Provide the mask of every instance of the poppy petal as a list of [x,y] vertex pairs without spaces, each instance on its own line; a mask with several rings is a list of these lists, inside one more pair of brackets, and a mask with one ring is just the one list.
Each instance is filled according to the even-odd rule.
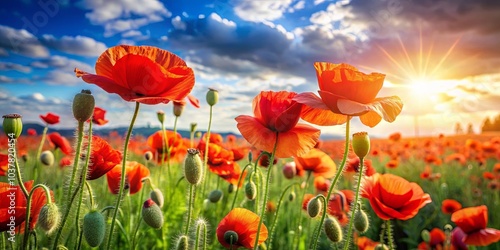
[[197,98],[190,94],[187,97],[189,101],[194,107],[199,108],[200,108],[199,101]]
[[487,246],[493,243],[500,241],[500,230],[495,229],[491,228],[486,228],[465,236],[463,242],[468,245],[479,246]]
[[109,93],[115,93],[119,95],[123,98],[129,92],[131,92],[126,88],[121,86],[113,80],[112,79],[105,76],[91,74],[86,72],[80,71],[79,69],[75,69],[75,74],[76,72],[77,76],[81,76],[82,80],[83,80],[88,83],[97,85],[105,91]]
[[382,118],[388,122],[393,122],[400,113],[402,109],[403,104],[400,98],[396,96],[377,98],[373,103],[364,104],[345,99],[339,99],[337,102],[337,106],[340,112],[347,115],[361,116],[365,115],[369,113],[366,117],[360,119],[366,126],[374,127],[381,119],[376,117],[377,115]]
[[261,124],[256,118],[249,116],[243,115],[238,116],[234,119],[238,122],[237,127],[244,138],[253,146],[260,150],[268,152],[272,152],[276,141],[276,137],[277,133],[270,130]]
[[294,128],[286,132],[279,133],[278,139],[278,143],[275,156],[281,158],[293,156],[299,156],[305,154],[315,146],[319,138],[320,134],[320,130],[308,125],[302,124],[297,124]]

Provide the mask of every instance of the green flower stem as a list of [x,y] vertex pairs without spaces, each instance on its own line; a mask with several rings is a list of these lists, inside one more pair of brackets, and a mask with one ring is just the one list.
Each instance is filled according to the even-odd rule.
[[17,151],[16,147],[17,139],[14,139],[13,144],[14,144],[12,148],[13,148],[14,152],[13,151],[14,157],[14,162],[16,174],[16,177],[20,187],[26,199],[27,197],[28,199],[29,194],[26,188],[22,179],[21,173],[17,158]]
[[33,187],[29,193],[27,200],[26,212],[25,227],[24,237],[23,244],[23,249],[27,249],[28,248],[28,244],[30,232],[29,227],[30,223],[31,201],[32,196],[34,192],[37,188],[41,188],[44,190],[47,202],[45,203],[48,205],[52,204],[51,196],[50,195],[50,191],[47,186],[46,186],[42,184],[38,184]]
[[[319,239],[321,232],[322,224],[318,225],[317,230],[315,230],[314,236],[312,244],[313,244],[312,249],[315,250],[316,250]],[[322,199],[323,201],[323,213],[326,213],[327,207],[327,202],[326,198],[322,195],[318,195],[317,197]]]
[[89,195],[90,205],[91,208],[94,208],[95,204],[93,193],[92,189],[90,185],[86,180],[85,182],[84,182],[87,189]]
[[349,248],[351,238],[353,223],[358,204],[359,198],[359,194],[364,168],[363,170],[364,164],[364,158],[360,158],[359,168],[359,172],[358,177],[356,190],[355,197],[353,202],[353,206],[349,222],[348,234],[347,235],[346,242],[344,246],[344,250],[350,249]]
[[208,169],[208,164],[207,166],[208,160],[208,154],[210,139],[211,126],[213,114],[213,106],[211,105],[210,104],[209,121],[207,131],[205,137],[205,142],[204,161],[204,166],[203,164],[204,169],[203,174],[204,172],[204,176],[203,180],[205,183],[204,182],[202,193],[205,193],[206,187],[207,189],[207,183],[210,182],[206,180]]
[[124,188],[125,186],[125,178],[126,162],[128,150],[128,146],[131,135],[135,121],[137,117],[139,111],[140,103],[136,102],[135,110],[126,136],[124,148],[123,152],[123,156],[121,172],[121,179],[120,183],[119,192],[116,201],[115,208],[113,211],[113,215],[109,232],[107,247],[108,250],[111,249],[111,244],[113,236],[114,227],[117,217],[118,212],[119,210]]
[[39,165],[40,157],[43,147],[48,129],[48,124],[46,124],[43,131],[39,147],[36,154],[35,163],[33,171],[33,178],[36,182],[38,175]]
[[[79,121],[78,124],[78,129],[77,148],[75,154],[74,162],[73,166],[71,179],[69,184],[69,188],[67,194],[68,197],[72,194],[74,182],[75,182],[76,174],[79,166],[83,139],[84,122]],[[67,203],[67,205],[66,209],[69,210],[71,209],[71,203]]]
[[257,250],[258,246],[259,239],[261,227],[263,223],[264,215],[265,212],[268,195],[269,186],[270,182],[274,158],[277,148],[278,143],[279,133],[276,133],[276,139],[272,154],[271,155],[269,163],[267,175],[265,183],[263,197],[261,211],[259,214],[260,218],[259,223],[257,228],[257,232],[254,244],[254,250]]
[[251,163],[250,163],[246,165],[245,166],[242,171],[240,175],[238,180],[237,185],[235,192],[235,194],[233,198],[233,200],[230,211],[234,208],[237,196],[240,188],[239,189],[240,185],[240,184],[242,180],[243,175],[246,170],[250,165],[251,168]]
[[[86,180],[88,168],[91,156],[92,151],[92,122],[90,122],[89,125],[87,140],[87,147],[86,160],[84,166],[80,175],[81,179],[80,183],[79,184],[76,188],[75,192],[80,192],[79,196],[79,200],[77,205],[77,209],[75,219],[76,234],[77,238],[81,238],[80,231],[79,221],[80,217],[81,205],[83,201],[83,193],[84,187],[83,189],[84,184],[88,185]],[[78,241],[77,249],[78,248],[79,249],[81,245],[81,241]],[[90,192],[89,195],[93,195]]]
[[[330,197],[336,185],[336,184],[343,172],[347,158],[348,153],[349,149],[350,139],[350,121],[351,117],[347,116],[345,140],[345,145],[343,157],[340,167],[339,167],[332,183],[327,194],[326,199],[328,202],[330,199]],[[326,209],[323,213],[319,223],[319,227],[321,228],[324,222],[326,215]]]
[[386,230],[387,230],[388,244],[389,249],[395,249],[393,244],[394,240],[392,232],[391,224],[390,220],[386,220],[385,222]]
[[[301,229],[303,217],[301,213],[302,211],[302,206],[300,203],[299,208],[299,223],[298,221],[296,236],[297,245],[297,250],[300,244],[300,239],[302,230]],[[302,201],[303,201],[308,187],[310,178],[312,174],[312,172],[311,171],[307,171],[307,176],[305,181],[305,185],[302,191],[301,196]]]
[[194,146],[194,136],[195,132],[196,131],[192,130],[190,132],[190,148],[193,148]]
[[[203,244],[202,249],[205,250],[207,246],[206,241],[207,243],[207,229],[205,224],[203,223],[198,223],[196,233],[195,244],[194,249],[198,249],[198,247],[200,240],[203,240]],[[203,230],[203,238],[201,239],[199,239],[201,232],[202,228]]]
[[189,225],[191,220],[193,207],[194,192],[195,186],[190,184],[189,191],[188,207],[187,216],[187,220],[185,228],[185,235],[188,235],[189,229]]
[[274,220],[272,224],[271,229],[269,235],[269,243],[268,250],[271,250],[272,248],[272,244],[274,233],[276,228],[279,215],[280,208],[285,195],[288,191],[291,188],[296,185],[300,185],[300,183],[296,183],[298,182],[294,183],[293,183],[287,186],[283,191],[278,202],[278,203],[275,215]]

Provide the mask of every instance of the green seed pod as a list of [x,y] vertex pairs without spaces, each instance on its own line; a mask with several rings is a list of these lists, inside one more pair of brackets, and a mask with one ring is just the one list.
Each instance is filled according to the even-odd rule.
[[331,241],[335,243],[341,242],[343,238],[343,233],[340,224],[337,219],[329,217],[325,219],[324,223],[324,227],[325,233],[330,240]]
[[164,197],[160,189],[156,188],[150,192],[150,197],[160,208],[163,207],[164,201]]
[[76,94],[73,100],[73,114],[76,120],[80,122],[84,122],[91,118],[94,111],[95,104],[95,100],[93,96],[91,94],[90,90],[82,90],[81,93]]
[[60,219],[59,209],[55,203],[49,203],[44,205],[40,211],[37,223],[49,236],[58,227]]
[[21,118],[22,116],[18,114],[10,114],[6,115],[1,116],[4,118],[3,123],[3,129],[5,133],[8,137],[10,139],[16,139],[20,136],[22,131],[23,125]]
[[358,232],[363,233],[367,231],[369,227],[369,220],[367,215],[366,212],[361,209],[358,209],[355,214],[354,217],[354,227]]
[[355,153],[359,158],[363,158],[367,156],[370,150],[370,140],[367,132],[357,132],[359,133],[354,133],[352,137],[352,146],[353,150]]
[[52,152],[48,150],[44,151],[43,151],[40,156],[40,160],[43,164],[47,166],[51,166],[53,165],[55,160]]
[[288,199],[291,203],[294,199],[295,201],[296,195],[297,194],[293,191],[289,193]]
[[207,103],[211,106],[213,106],[218,102],[219,96],[218,91],[214,89],[210,88],[206,95],[206,99]]
[[320,214],[321,210],[322,204],[321,200],[317,197],[314,197],[308,202],[307,207],[307,212],[310,217],[313,218],[317,217]]
[[187,150],[188,154],[185,160],[184,165],[184,175],[186,179],[189,183],[193,185],[197,185],[200,184],[203,176],[203,163],[199,154],[200,152],[196,149],[192,148]]
[[93,210],[86,214],[83,219],[83,235],[86,241],[91,247],[95,247],[99,246],[103,242],[106,232],[106,225],[104,217],[99,211]]
[[250,200],[255,200],[257,193],[257,188],[255,184],[251,179],[250,181],[246,183],[245,188],[245,193],[246,197]]
[[157,229],[161,228],[164,222],[163,216],[162,212],[160,208],[152,199],[149,199],[144,202],[142,210],[142,214],[143,218],[146,223],[147,224],[153,228]]
[[176,250],[188,250],[189,248],[189,244],[188,237],[185,235],[179,237],[176,246]]
[[159,121],[159,122],[163,124],[165,120],[165,114],[164,112],[160,110],[160,111],[157,112],[157,117]]
[[229,230],[224,233],[224,240],[227,244],[232,245],[237,245],[238,240],[239,236],[238,235],[235,231]]
[[213,203],[217,203],[223,196],[223,192],[221,190],[217,189],[215,190],[214,190],[210,192],[208,197],[209,201]]

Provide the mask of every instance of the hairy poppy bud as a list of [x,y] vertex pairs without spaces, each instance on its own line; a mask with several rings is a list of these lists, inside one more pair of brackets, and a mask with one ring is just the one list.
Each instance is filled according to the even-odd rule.
[[225,242],[230,245],[236,245],[236,244],[238,241],[238,235],[235,231],[229,230],[225,232],[223,237]]
[[153,156],[153,153],[150,151],[148,151],[144,153],[144,157],[146,161],[148,161],[152,160]]
[[149,199],[144,202],[142,210],[142,214],[143,218],[146,223],[147,224],[153,228],[158,229],[162,227],[164,221],[162,212],[160,208],[152,199]]
[[209,201],[213,203],[217,203],[223,196],[223,192],[221,190],[217,189],[215,190],[214,190],[210,192],[208,197]]
[[10,114],[6,115],[1,116],[4,118],[3,123],[3,129],[5,133],[8,137],[10,139],[16,139],[20,136],[22,131],[23,125],[21,118],[22,116],[18,114]]
[[358,209],[355,214],[354,217],[354,227],[358,232],[363,233],[367,231],[369,227],[369,220],[367,215],[366,212],[361,209]]
[[308,202],[307,207],[307,212],[310,217],[313,218],[317,217],[320,214],[321,210],[322,203],[318,197],[314,197]]
[[200,184],[203,176],[203,164],[201,158],[199,154],[200,152],[196,149],[191,148],[187,150],[188,154],[185,160],[184,165],[184,175],[186,179],[189,183],[193,185],[197,185]]
[[233,184],[229,184],[228,187],[228,193],[231,194],[232,193],[237,189],[235,185]]
[[176,246],[176,250],[188,250],[189,248],[188,237],[185,235],[179,237]]
[[251,162],[253,161],[253,155],[251,151],[248,153],[248,161]]
[[294,200],[295,200],[296,196],[296,193],[293,191],[289,193],[288,199],[290,202]]
[[173,113],[176,117],[180,117],[184,109],[185,105],[181,104],[183,103],[178,102],[174,102],[173,109]]
[[207,103],[211,106],[213,106],[218,102],[219,96],[218,91],[214,89],[210,88],[206,95],[206,99]]
[[297,173],[296,165],[294,161],[290,162],[287,162],[283,167],[283,173],[286,179],[292,179]]
[[384,244],[380,243],[376,246],[375,245],[375,250],[389,250],[388,246]]
[[245,186],[245,193],[246,197],[250,200],[254,200],[256,197],[257,193],[257,189],[255,184],[251,179]]
[[160,111],[157,112],[157,117],[159,121],[159,122],[163,124],[165,120],[165,116],[164,112],[160,110]]
[[84,122],[91,118],[94,111],[95,104],[95,100],[93,96],[91,94],[90,90],[82,90],[81,93],[76,94],[73,100],[73,114],[76,120],[80,122]]
[[44,205],[40,211],[37,224],[38,225],[48,234],[50,234],[58,227],[60,219],[59,209],[55,203],[49,203]]
[[100,245],[103,241],[105,236],[106,230],[106,225],[104,217],[99,211],[93,210],[86,214],[83,219],[83,235],[88,244],[92,247],[96,247]]
[[325,233],[330,241],[334,242],[335,243],[341,242],[343,238],[343,234],[342,229],[337,219],[329,217],[325,219],[324,226]]
[[190,126],[190,132],[193,133],[195,132],[197,127],[197,123],[191,123]]
[[150,197],[160,208],[163,207],[164,201],[164,197],[160,189],[156,188],[150,192]]
[[370,150],[370,140],[367,132],[357,132],[359,133],[354,133],[352,139],[352,147],[356,155],[361,159],[367,156]]
[[40,160],[43,164],[47,166],[51,166],[53,165],[55,160],[52,152],[48,150],[44,151],[43,151],[40,156]]
[[430,241],[430,232],[426,229],[425,229],[421,231],[421,236],[423,241],[427,243],[431,242]]

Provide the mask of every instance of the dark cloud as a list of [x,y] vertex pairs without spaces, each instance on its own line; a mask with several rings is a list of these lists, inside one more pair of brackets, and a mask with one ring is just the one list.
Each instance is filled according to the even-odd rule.
[[30,57],[45,57],[49,55],[48,49],[40,43],[38,39],[32,34],[26,30],[22,29],[21,30],[2,25],[0,25],[0,51],[5,51],[0,54],[6,54],[6,51],[9,51]]

